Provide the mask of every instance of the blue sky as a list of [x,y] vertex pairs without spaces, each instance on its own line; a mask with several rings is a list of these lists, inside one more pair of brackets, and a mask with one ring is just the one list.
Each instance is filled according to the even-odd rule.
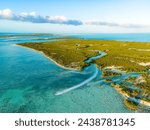
[[150,4],[150,0],[27,0],[29,1],[21,0],[6,0],[0,2],[0,32],[35,32],[70,33],[121,33],[150,32],[150,7],[149,9]]

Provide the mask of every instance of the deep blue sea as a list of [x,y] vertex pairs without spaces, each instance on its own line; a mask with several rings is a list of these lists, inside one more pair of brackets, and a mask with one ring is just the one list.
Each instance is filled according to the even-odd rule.
[[[94,113],[101,112],[132,112],[124,106],[123,101],[124,103],[123,97],[118,93],[110,86],[106,84],[101,84],[97,83],[100,77],[97,77],[87,84],[79,88],[59,96],[55,95],[58,91],[62,91],[75,85],[81,83],[91,76],[94,73],[92,69],[87,70],[86,72],[82,72],[71,70],[67,70],[60,67],[41,54],[31,49],[20,47],[15,44],[26,42],[39,42],[38,38],[46,38],[40,41],[47,41],[47,38],[54,38],[59,36],[40,35],[36,36],[17,36],[19,34],[11,33],[9,37],[3,37],[9,34],[5,33],[0,33],[0,112],[48,112],[52,113],[65,112],[83,112],[87,113],[94,112]],[[70,35],[73,36],[88,39],[114,40],[150,42],[150,34],[74,34]]]
[[107,34],[103,33],[98,33],[94,34],[95,33],[91,34],[71,34],[71,36],[74,36],[79,38],[90,39],[106,40],[112,40],[127,41],[131,41],[146,42],[150,42],[150,33],[130,33],[132,34],[128,33],[121,34],[123,33],[119,34],[121,33],[109,33],[111,34],[107,33],[109,34],[105,33]]

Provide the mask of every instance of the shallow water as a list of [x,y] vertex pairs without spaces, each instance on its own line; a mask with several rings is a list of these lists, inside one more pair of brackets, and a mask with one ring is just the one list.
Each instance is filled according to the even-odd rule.
[[123,97],[118,93],[110,86],[101,79],[99,75],[87,84],[84,85],[79,88],[56,97],[55,93],[69,88],[84,81],[93,75],[93,70],[89,68],[82,72],[67,70],[63,69],[56,65],[48,59],[41,54],[36,52],[36,51],[18,46],[15,46],[16,43],[31,41],[32,42],[37,42],[37,40],[32,40],[36,37],[32,36],[32,38],[30,37],[15,38],[15,40],[10,38],[0,38],[0,112],[131,112],[130,110],[125,108],[123,102]]

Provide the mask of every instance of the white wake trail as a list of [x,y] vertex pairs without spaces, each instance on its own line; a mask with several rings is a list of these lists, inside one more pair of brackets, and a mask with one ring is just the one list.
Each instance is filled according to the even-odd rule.
[[72,87],[65,89],[61,91],[56,92],[55,96],[56,95],[58,95],[56,96],[61,95],[68,92],[78,88],[88,83],[95,78],[96,78],[96,77],[98,73],[99,69],[95,66],[95,72],[91,77],[80,83]]
[[68,71],[66,72],[62,72],[58,74],[59,76],[71,73],[79,74],[84,75],[90,74],[92,72],[87,72],[75,71]]

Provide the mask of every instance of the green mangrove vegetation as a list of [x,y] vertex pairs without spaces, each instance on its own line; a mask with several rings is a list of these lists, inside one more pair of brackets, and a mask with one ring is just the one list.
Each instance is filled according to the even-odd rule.
[[60,64],[64,65],[67,65],[72,62],[76,63],[78,67],[82,67],[83,65],[83,60],[87,59],[87,58],[95,55],[95,50],[99,50],[103,51],[107,53],[107,56],[104,57],[100,59],[96,60],[96,64],[103,68],[107,66],[111,66],[113,65],[118,66],[122,66],[122,70],[124,70],[130,72],[144,72],[149,69],[150,69],[150,65],[142,65],[139,63],[146,63],[150,62],[150,52],[145,50],[150,49],[150,43],[134,42],[127,42],[115,41],[95,40],[85,40],[73,39],[67,40],[69,39],[61,41],[56,41],[41,43],[25,43],[20,45],[28,47],[38,50],[42,51],[46,54],[51,57],[58,62],[65,62]]
[[[99,51],[105,52],[107,55],[99,59],[93,61],[102,71],[102,76],[103,76],[107,78],[106,82],[113,82],[110,84],[115,87],[117,91],[126,97],[124,102],[127,107],[133,110],[136,110],[138,106],[137,103],[128,100],[129,97],[142,100],[144,105],[145,104],[150,104],[149,98],[150,96],[150,76],[147,72],[150,68],[150,43],[140,42],[126,42],[120,41],[98,40],[89,40],[77,39],[73,39],[69,38],[71,39],[66,39],[47,42],[37,43],[27,43],[19,44],[19,45],[27,47],[34,49],[38,51],[42,51],[45,55],[57,62],[57,63],[66,67],[81,70],[86,66],[89,65],[83,61],[87,59],[94,56],[97,56]],[[138,78],[134,77],[130,77],[124,81],[131,83],[136,88],[140,88],[138,89],[134,89],[128,88],[128,86],[124,84],[119,84],[115,83],[110,79],[106,77],[115,76],[119,76],[123,74],[122,73],[118,73],[114,71],[106,71],[106,68],[109,68],[111,70],[119,70],[120,72],[127,73],[137,72],[138,73],[142,75]],[[144,95],[140,98],[139,96],[140,94]]]
[[121,73],[114,72],[105,70],[104,69],[102,75],[103,77],[112,76],[121,76]]
[[125,106],[130,109],[134,111],[137,110],[138,110],[138,103],[136,103],[127,99],[125,99],[124,102]]

